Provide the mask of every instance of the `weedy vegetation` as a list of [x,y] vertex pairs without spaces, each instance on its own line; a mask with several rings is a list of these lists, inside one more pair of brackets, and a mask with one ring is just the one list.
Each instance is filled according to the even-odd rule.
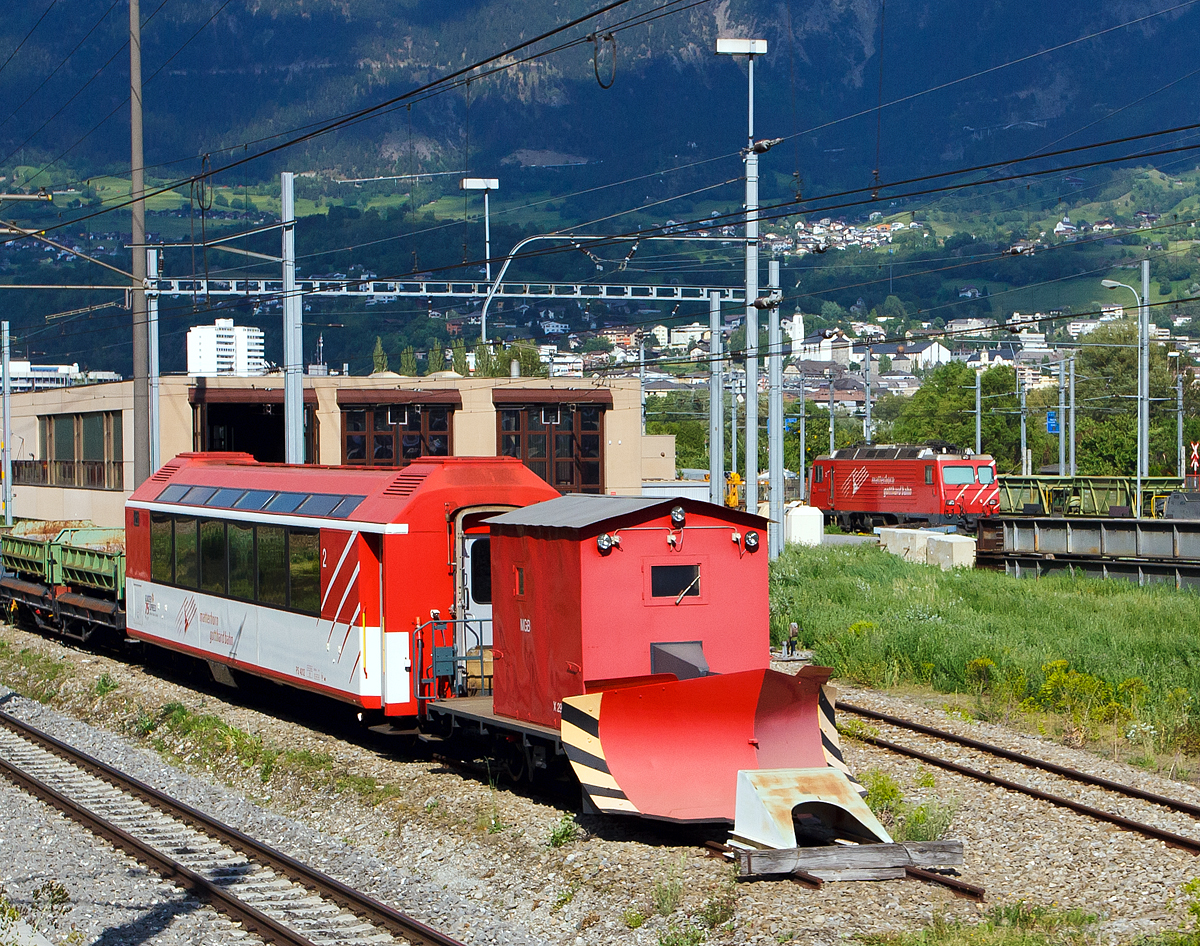
[[1067,578],[1018,579],[995,572],[966,570],[945,571],[906,562],[879,549],[864,546],[812,548],[790,546],[771,570],[772,632],[780,642],[790,621],[801,621],[817,662],[833,667],[837,676],[867,687],[918,686],[960,696],[947,706],[968,718],[990,719],[1052,733],[1070,744],[1092,746],[1179,775],[1187,759],[1200,751],[1200,636],[1181,632],[1195,623],[1196,595],[1160,586],[1141,587],[1122,581]]
[[980,923],[951,923],[938,914],[925,929],[914,932],[880,935],[868,935],[860,938],[864,946],[1085,946],[1096,941],[1093,928],[1097,918],[1080,910],[1046,907],[1019,901],[993,907]]
[[[880,770],[872,768],[861,774],[860,780],[868,791],[865,801],[896,842],[941,840],[947,834],[957,809],[957,801],[953,798],[945,800],[932,797],[919,801],[907,800],[898,781]],[[929,790],[936,787],[936,782],[927,771],[921,770],[916,781],[917,788]]]

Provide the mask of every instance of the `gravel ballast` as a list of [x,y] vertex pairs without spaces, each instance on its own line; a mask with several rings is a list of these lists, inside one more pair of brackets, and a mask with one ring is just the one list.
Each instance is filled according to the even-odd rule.
[[[734,884],[730,864],[701,852],[698,835],[652,826],[580,816],[543,798],[510,791],[406,752],[404,741],[384,752],[292,719],[280,718],[148,672],[143,668],[6,627],[0,630],[2,680],[50,703],[10,696],[3,707],[68,742],[467,943],[655,944],[670,927],[700,926],[711,943],[839,942],[849,935],[920,929],[938,917],[972,923],[995,904],[1015,902],[1082,908],[1096,915],[1108,943],[1182,926],[1186,912],[1179,887],[1200,872],[1194,856],[1053,806],[849,741],[844,749],[852,771],[878,768],[897,779],[910,800],[954,799],[957,811],[947,836],[965,841],[964,880],[987,887],[988,902],[981,906],[921,882],[831,883],[814,892],[780,880]],[[70,911],[42,931],[61,934],[73,925],[92,943],[108,930],[159,922],[154,943],[226,941],[241,931],[48,809],[0,781],[11,817],[0,825],[4,885],[12,901],[24,906],[48,878],[64,885]],[[964,722],[918,700],[847,690],[843,698],[1176,797],[1200,799],[1194,789],[1088,753],[985,724]],[[235,751],[215,755],[191,733],[144,725],[175,702],[196,714],[212,714],[251,740],[291,752],[272,767],[246,763]],[[954,747],[939,746],[935,752],[1069,795],[1062,781]],[[1131,808],[1120,813],[1199,837],[1200,828],[1184,816]],[[1087,789],[1079,797],[1112,808],[1112,796]],[[582,827],[582,837],[563,840],[563,818]],[[125,942],[109,932],[103,943]]]

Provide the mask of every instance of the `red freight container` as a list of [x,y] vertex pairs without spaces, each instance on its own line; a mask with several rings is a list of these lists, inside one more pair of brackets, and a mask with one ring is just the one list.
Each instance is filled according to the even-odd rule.
[[682,678],[766,668],[769,662],[766,519],[712,504],[685,499],[573,495],[491,518],[494,634],[494,710],[498,715],[559,728],[563,698],[658,674]]

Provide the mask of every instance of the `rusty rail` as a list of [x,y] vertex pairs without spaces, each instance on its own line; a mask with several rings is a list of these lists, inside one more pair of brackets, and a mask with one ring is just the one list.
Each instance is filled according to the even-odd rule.
[[[853,738],[871,745],[930,764],[967,777],[1041,800],[1057,806],[1067,808],[1083,815],[1159,840],[1168,845],[1200,856],[1200,840],[1181,835],[1096,808],[1092,806],[939,757],[926,752],[897,744],[883,738],[857,733]],[[846,711],[853,711],[849,706],[845,706]]]
[[1154,803],[1163,807],[1200,818],[1200,805],[1165,796],[1084,772],[1001,747],[908,720],[839,701],[836,705],[837,709],[957,744],[1083,783]]

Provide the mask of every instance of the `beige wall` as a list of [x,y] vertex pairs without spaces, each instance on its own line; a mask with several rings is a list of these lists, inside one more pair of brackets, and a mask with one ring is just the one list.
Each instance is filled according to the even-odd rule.
[[642,480],[672,480],[676,479],[675,446],[675,435],[642,435],[641,440],[642,459],[641,466]]
[[[605,492],[622,495],[639,495],[643,479],[674,479],[674,437],[667,436],[642,437],[640,388],[636,378],[594,382],[581,379],[541,379],[414,378],[396,377],[305,377],[305,388],[316,391],[320,464],[337,465],[341,460],[341,413],[337,403],[337,390],[347,388],[359,390],[459,390],[463,407],[455,411],[453,453],[459,456],[494,456],[496,452],[496,410],[492,402],[492,389],[507,387],[536,388],[550,390],[608,388],[614,404],[605,414]],[[125,484],[132,486],[134,443],[132,418],[133,396],[131,381],[14,395],[12,408],[14,459],[39,459],[38,415],[95,411],[122,411]],[[16,487],[13,508],[16,516],[49,519],[84,518],[106,526],[123,526],[123,502],[130,492],[46,487]],[[163,462],[193,448],[193,413],[187,394],[194,381],[186,376],[163,377],[160,387],[160,451]],[[207,378],[207,388],[282,389],[283,377],[270,376],[261,378]]]

